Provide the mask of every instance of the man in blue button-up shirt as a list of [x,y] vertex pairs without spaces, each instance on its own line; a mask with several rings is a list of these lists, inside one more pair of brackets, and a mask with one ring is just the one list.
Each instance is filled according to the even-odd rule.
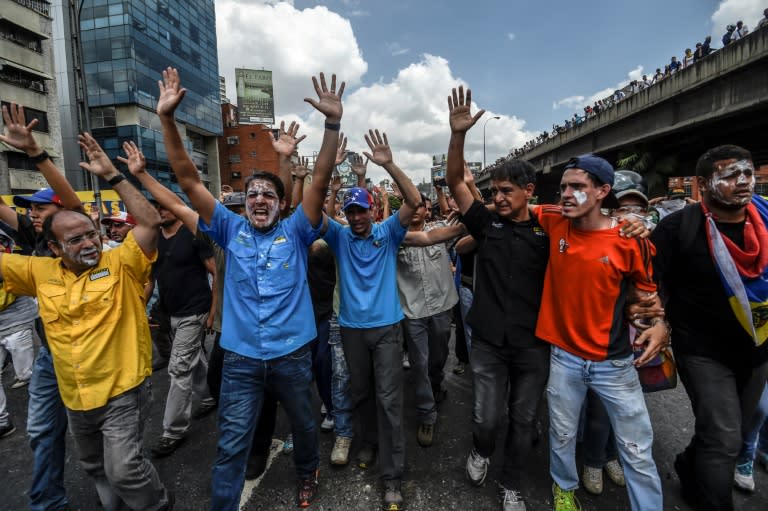
[[246,180],[246,218],[239,216],[219,204],[201,181],[196,168],[183,147],[174,119],[174,113],[185,93],[175,69],[168,68],[163,74],[157,108],[171,165],[183,190],[200,215],[200,229],[226,250],[226,266],[221,343],[224,358],[219,417],[218,453],[213,472],[211,509],[217,511],[237,511],[244,480],[246,461],[265,390],[269,391],[281,402],[290,419],[294,435],[294,460],[300,482],[297,497],[299,506],[307,507],[317,494],[318,440],[311,404],[311,352],[308,344],[316,335],[312,305],[306,279],[308,247],[326,228],[322,207],[335,158],[342,110],[343,82],[337,93],[335,74],[328,89],[324,75],[312,80],[319,100],[304,99],[326,116],[324,137],[315,165],[313,181],[300,207],[287,220],[280,220],[280,211],[285,206],[284,185],[280,178],[268,172],[256,172]]

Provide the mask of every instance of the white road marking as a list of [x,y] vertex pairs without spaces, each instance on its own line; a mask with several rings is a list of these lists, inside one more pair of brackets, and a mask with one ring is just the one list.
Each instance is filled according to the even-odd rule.
[[281,440],[273,438],[268,459],[264,473],[255,480],[246,480],[242,491],[239,505],[239,509],[243,510],[245,506],[252,496],[260,484],[263,478],[267,473],[277,454],[281,452],[284,442]]

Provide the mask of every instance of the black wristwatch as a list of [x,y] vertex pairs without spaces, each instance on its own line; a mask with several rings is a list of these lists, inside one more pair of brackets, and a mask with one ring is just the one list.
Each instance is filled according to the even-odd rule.
[[113,187],[127,178],[121,173],[112,178],[107,181],[110,186]]
[[49,159],[50,159],[50,155],[46,152],[48,151],[43,150],[41,153],[35,156],[28,156],[29,160],[34,164],[37,165]]

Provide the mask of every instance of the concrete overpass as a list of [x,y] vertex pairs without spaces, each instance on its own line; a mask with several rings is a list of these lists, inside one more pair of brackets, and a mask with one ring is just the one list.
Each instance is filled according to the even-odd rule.
[[[752,151],[757,164],[768,163],[768,27],[755,32],[652,86],[632,95],[582,124],[539,145],[521,157],[534,165],[539,172],[538,194],[543,201],[549,202],[557,199],[559,181],[563,165],[573,156],[586,153],[597,153],[613,163],[632,152],[650,153],[655,161],[665,160],[667,164],[663,175],[656,176],[655,193],[661,193],[667,177],[694,175],[695,161],[707,148],[726,143],[741,145]],[[490,176],[486,174],[476,180],[482,190],[490,186]]]

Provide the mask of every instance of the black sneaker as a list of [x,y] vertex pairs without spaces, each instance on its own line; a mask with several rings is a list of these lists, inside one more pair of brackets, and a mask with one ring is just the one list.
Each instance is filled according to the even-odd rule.
[[252,453],[249,458],[247,464],[246,472],[245,476],[246,480],[252,480],[257,479],[265,472],[269,454],[254,454]]
[[366,469],[372,467],[376,460],[377,450],[374,446],[366,445],[361,448],[358,454],[357,459],[358,466],[363,469]]
[[192,414],[192,418],[197,420],[203,418],[209,414],[217,408],[217,403],[214,401],[202,401],[199,405],[196,411]]
[[150,449],[151,455],[155,458],[160,458],[168,456],[174,452],[185,441],[184,437],[178,439],[162,436],[154,446]]
[[418,444],[422,447],[428,447],[432,446],[433,442],[434,430],[434,424],[421,423],[423,424],[419,424],[417,431],[417,440]]
[[390,480],[384,482],[383,511],[402,511],[404,508],[404,501],[401,491],[400,480]]
[[299,507],[306,508],[315,500],[319,493],[319,484],[318,480],[319,474],[319,470],[316,470],[310,479],[300,481],[298,486],[297,501]]
[[13,434],[16,430],[15,426],[9,421],[7,425],[2,427],[0,427],[0,438],[4,438],[9,436]]
[[692,468],[684,452],[677,454],[674,463],[674,468],[680,481],[682,498],[690,507],[696,509],[698,504],[696,496],[695,479]]

